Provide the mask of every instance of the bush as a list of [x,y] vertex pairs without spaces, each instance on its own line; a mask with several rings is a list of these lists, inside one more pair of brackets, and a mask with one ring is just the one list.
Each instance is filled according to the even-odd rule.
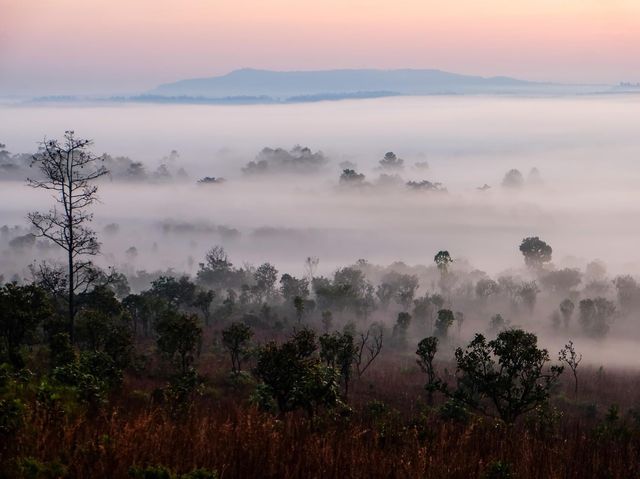
[[67,468],[57,461],[46,462],[42,462],[32,457],[27,457],[19,460],[18,463],[18,470],[21,478],[28,479],[57,479],[63,477],[67,477]]
[[514,479],[515,477],[510,464],[502,461],[493,461],[488,465],[486,470],[482,477],[485,479]]
[[76,361],[54,369],[52,376],[58,383],[71,387],[76,391],[79,401],[95,405],[105,402],[108,392],[120,385],[122,381],[122,372],[108,354],[101,352],[82,352]]
[[449,400],[443,404],[438,408],[438,415],[442,420],[460,423],[463,424],[467,424],[470,418],[470,414],[463,404],[457,401],[453,400]]
[[195,469],[190,472],[183,474],[178,474],[174,473],[169,469],[161,465],[144,467],[132,466],[129,470],[129,476],[134,479],[218,479],[218,473],[203,468]]

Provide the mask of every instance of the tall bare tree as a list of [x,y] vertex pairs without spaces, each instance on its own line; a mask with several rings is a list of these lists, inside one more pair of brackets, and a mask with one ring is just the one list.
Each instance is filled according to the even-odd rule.
[[92,144],[91,140],[77,139],[72,131],[66,131],[63,140],[46,140],[42,142],[40,151],[33,157],[32,166],[37,166],[42,175],[41,179],[27,179],[28,186],[52,191],[55,204],[47,213],[34,212],[27,215],[40,236],[47,238],[63,249],[67,253],[68,323],[70,338],[74,338],[75,295],[82,288],[86,288],[95,276],[95,271],[89,257],[98,255],[100,246],[96,234],[89,226],[94,215],[87,210],[97,199],[98,188],[93,182],[109,172],[102,164],[104,157],[94,155],[89,149]]

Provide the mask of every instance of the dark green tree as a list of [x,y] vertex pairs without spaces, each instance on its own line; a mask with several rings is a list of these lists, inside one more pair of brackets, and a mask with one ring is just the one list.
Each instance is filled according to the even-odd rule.
[[401,348],[405,348],[407,345],[407,333],[412,319],[411,315],[407,312],[400,312],[397,317],[396,323],[393,328],[392,335],[393,341],[396,347]]
[[183,276],[178,279],[171,276],[161,276],[151,283],[151,288],[150,293],[164,300],[172,308],[185,308],[191,306],[194,301],[196,293],[196,286],[187,276]]
[[167,310],[159,319],[156,326],[157,336],[157,345],[161,355],[172,362],[177,366],[179,373],[183,376],[188,374],[192,367],[195,360],[196,351],[202,334],[202,330],[198,323],[198,316],[190,314],[184,314],[171,310]]
[[541,268],[546,263],[550,262],[552,258],[552,247],[538,237],[525,237],[518,248],[523,255],[526,266],[532,269],[537,270]]
[[[483,335],[477,334],[465,349],[458,348],[455,353],[457,366],[458,386],[453,396],[457,400],[487,415],[497,415],[507,423],[512,423],[521,415],[547,402],[550,389],[557,380],[563,369],[560,365],[548,367],[549,355],[547,350],[538,348],[536,335],[516,328],[500,332],[495,340],[487,341]],[[449,392],[445,385],[444,390]]]
[[243,358],[247,356],[249,349],[249,343],[254,333],[250,327],[243,323],[238,322],[234,322],[222,331],[222,343],[229,353],[232,361],[232,372],[236,374],[240,372]]
[[437,314],[437,318],[435,324],[435,329],[434,333],[437,338],[446,339],[448,335],[448,331],[450,327],[455,321],[455,317],[453,311],[446,309],[440,309]]
[[205,325],[209,327],[211,315],[211,305],[215,297],[215,292],[212,290],[199,290],[196,294],[193,300],[193,306],[197,308],[201,313],[204,319]]
[[417,363],[423,372],[427,374],[427,382],[425,386],[428,396],[429,403],[431,403],[433,398],[433,393],[437,390],[440,383],[439,379],[437,377],[433,363],[438,347],[438,338],[433,336],[422,339],[418,344],[418,347],[416,353],[418,357]]
[[451,257],[449,252],[445,250],[441,250],[434,256],[434,261],[438,269],[441,273],[446,274],[448,271],[449,266],[453,261],[452,257]]
[[262,393],[272,398],[276,403],[278,409],[281,414],[301,408],[306,411],[309,416],[313,416],[320,407],[333,407],[339,403],[339,375],[338,371],[323,364],[316,353],[317,347],[315,335],[311,330],[300,330],[290,340],[280,344],[271,341],[260,351],[254,373],[263,383]]
[[293,305],[296,312],[296,317],[298,324],[300,324],[302,320],[305,310],[305,300],[300,296],[295,296],[293,299]]
[[299,279],[285,273],[282,276],[280,280],[280,292],[286,302],[290,302],[297,296],[306,299],[309,295],[309,282],[305,279]]
[[269,263],[264,263],[257,268],[254,274],[254,279],[255,283],[254,290],[257,302],[261,303],[266,300],[270,300],[275,294],[275,286],[277,279],[278,272],[276,268]]
[[21,286],[15,283],[6,283],[0,290],[0,355],[3,361],[7,361],[17,368],[24,367],[24,360],[21,349],[28,341],[32,340],[37,329],[52,312],[50,304],[44,291],[35,285],[29,285]]
[[329,366],[339,371],[344,389],[344,397],[348,398],[350,380],[352,375],[352,368],[358,352],[353,335],[348,332],[343,333],[337,332],[330,334],[325,334],[319,337],[320,349],[320,358]]
[[327,334],[329,333],[333,325],[333,315],[331,311],[330,310],[326,310],[321,313],[324,333]]

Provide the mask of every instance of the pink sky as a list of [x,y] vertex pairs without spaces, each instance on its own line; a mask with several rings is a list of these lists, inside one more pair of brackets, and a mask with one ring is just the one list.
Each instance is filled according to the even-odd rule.
[[345,68],[435,68],[462,73],[485,75],[507,75],[526,79],[571,82],[597,82],[640,81],[640,0],[627,0],[350,0],[0,0],[0,94],[101,93],[142,91],[161,83],[178,79],[222,74],[240,67],[266,68],[279,70]]

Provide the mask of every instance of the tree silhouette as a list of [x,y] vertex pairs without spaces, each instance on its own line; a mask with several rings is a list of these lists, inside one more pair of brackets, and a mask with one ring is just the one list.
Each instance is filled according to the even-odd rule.
[[508,423],[512,423],[521,415],[548,401],[551,386],[555,383],[564,368],[560,366],[552,366],[545,371],[549,358],[548,350],[537,348],[537,336],[516,328],[499,333],[496,339],[487,342],[483,335],[477,334],[465,349],[459,348],[455,351],[458,373],[458,389],[451,395],[444,384],[443,391],[468,406],[490,416],[496,412],[501,419]]
[[552,248],[545,242],[539,239],[539,237],[528,237],[523,239],[519,249],[524,257],[525,263],[529,268],[536,269],[541,268],[543,264],[551,261],[552,255]]
[[28,179],[28,186],[53,191],[56,204],[48,213],[32,212],[28,216],[38,235],[47,238],[63,249],[67,254],[68,326],[70,338],[74,339],[75,295],[82,290],[86,290],[96,277],[91,261],[85,258],[99,254],[99,245],[95,232],[89,226],[93,216],[88,210],[97,200],[98,187],[93,183],[99,178],[108,174],[108,170],[100,164],[104,158],[96,156],[89,151],[92,141],[76,138],[73,131],[66,131],[62,142],[55,140],[43,141],[41,151],[33,157],[32,166],[37,165],[44,179]]

